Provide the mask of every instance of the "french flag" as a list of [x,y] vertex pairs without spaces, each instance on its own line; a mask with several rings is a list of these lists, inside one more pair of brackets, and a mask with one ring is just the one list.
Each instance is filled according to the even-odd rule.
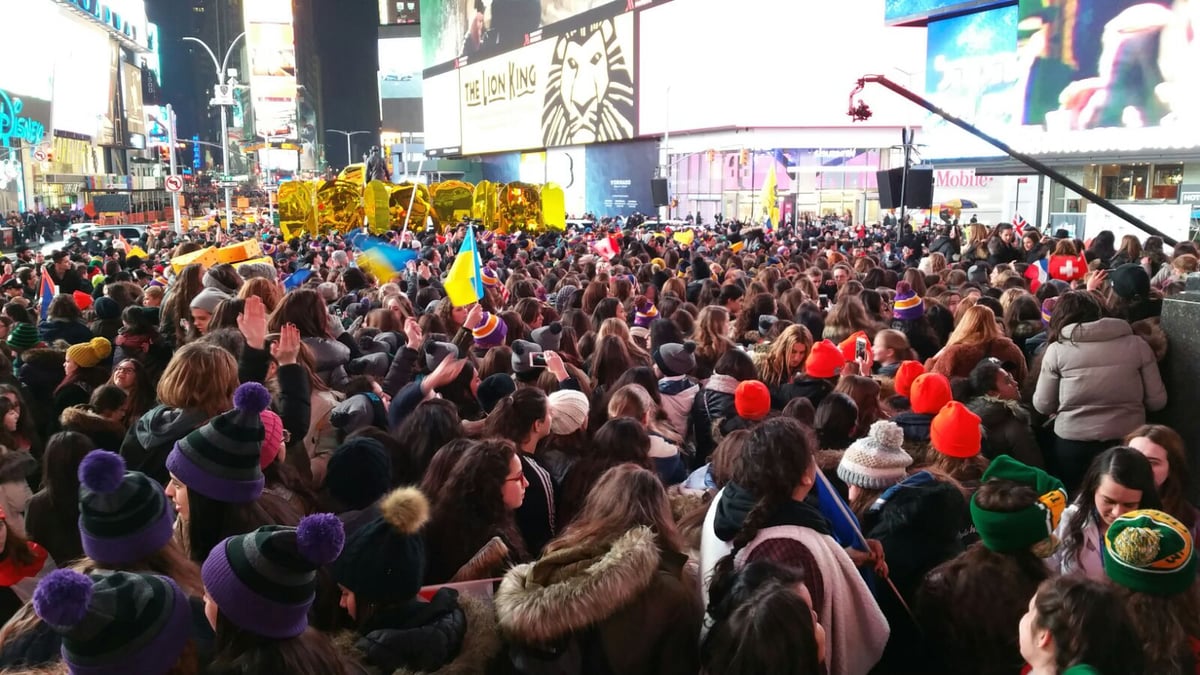
[[1031,292],[1036,293],[1039,287],[1049,279],[1049,261],[1045,258],[1041,258],[1027,268],[1024,274],[1025,278],[1030,281]]

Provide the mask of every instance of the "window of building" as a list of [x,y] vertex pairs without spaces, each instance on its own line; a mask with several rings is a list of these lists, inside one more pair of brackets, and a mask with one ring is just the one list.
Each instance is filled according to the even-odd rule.
[[1093,164],[1084,168],[1084,184],[1105,198],[1116,201],[1154,201],[1177,202],[1183,174],[1183,165],[1179,163],[1155,164],[1141,162],[1126,164]]

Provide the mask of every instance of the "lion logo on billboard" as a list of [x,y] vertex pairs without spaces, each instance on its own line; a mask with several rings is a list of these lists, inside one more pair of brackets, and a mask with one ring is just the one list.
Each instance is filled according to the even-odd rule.
[[612,20],[606,20],[559,37],[555,45],[546,90],[542,121],[544,143],[547,147],[631,139],[634,134],[633,82],[629,66],[617,40],[616,29]]

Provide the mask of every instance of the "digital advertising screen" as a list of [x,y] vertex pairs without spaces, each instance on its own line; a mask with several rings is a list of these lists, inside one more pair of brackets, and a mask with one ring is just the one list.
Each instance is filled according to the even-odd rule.
[[[1022,68],[1017,49],[1017,6],[1010,6],[928,23],[927,33],[926,94],[937,105],[988,132],[1002,137],[1011,135],[1010,131],[1021,124],[1024,91],[1021,86]],[[930,158],[992,157],[1003,154],[997,149],[931,114],[918,135],[917,142],[927,146]]]
[[571,22],[594,10],[599,14],[611,16],[626,9],[627,0],[421,0],[419,10],[424,56],[424,67],[428,68],[464,57],[479,59],[521,47],[534,37],[541,39],[541,32],[556,33],[559,24]]
[[53,112],[53,126],[55,130],[65,131],[97,138],[101,136],[102,120],[110,115],[115,74],[111,60],[113,50],[108,36],[93,26],[71,18],[61,18],[55,27],[53,100],[70,101],[70,105],[56,105]]
[[428,155],[455,155],[460,154],[462,144],[459,97],[459,70],[452,70],[442,74],[424,77],[422,85],[423,94],[422,101],[425,142]]
[[890,24],[899,24],[920,22],[929,19],[967,11],[973,11],[1003,4],[1011,4],[1014,0],[886,0],[885,9],[885,20]]
[[249,78],[255,133],[264,138],[298,138],[295,40],[290,0],[257,0],[245,3],[246,44],[249,57]]
[[421,46],[419,37],[381,38],[378,43],[379,57],[379,87],[381,102],[381,117],[385,131],[409,133],[423,132]]
[[484,61],[472,62],[457,70],[463,154],[471,154],[627,140],[636,136],[634,48],[634,14],[623,13]]
[[586,210],[594,214],[626,217],[635,213],[649,214],[655,212],[651,190],[651,181],[654,177],[658,159],[658,144],[652,140],[629,143],[595,145],[586,147]]

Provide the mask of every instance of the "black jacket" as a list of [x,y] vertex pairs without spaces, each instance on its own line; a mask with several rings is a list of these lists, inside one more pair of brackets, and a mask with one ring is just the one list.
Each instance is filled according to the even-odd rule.
[[717,374],[712,376],[694,399],[690,413],[692,426],[694,430],[695,451],[695,462],[697,466],[705,464],[717,445],[713,430],[713,423],[736,414],[734,407],[734,392],[739,382],[730,376]]
[[993,459],[1002,454],[1007,454],[1028,465],[1044,468],[1044,458],[1031,426],[1030,415],[1018,401],[1008,401],[985,395],[972,399],[966,406],[980,418],[985,431],[982,446],[982,453],[989,459]]
[[810,399],[815,409],[821,402],[834,388],[832,381],[801,376],[791,382],[768,387],[771,397],[771,407],[775,410],[782,410],[788,402],[795,398],[803,397]]
[[134,425],[125,437],[120,453],[126,462],[128,469],[144,473],[165,486],[170,478],[164,463],[175,443],[209,420],[210,416],[199,410],[185,410],[159,405],[146,412]]

